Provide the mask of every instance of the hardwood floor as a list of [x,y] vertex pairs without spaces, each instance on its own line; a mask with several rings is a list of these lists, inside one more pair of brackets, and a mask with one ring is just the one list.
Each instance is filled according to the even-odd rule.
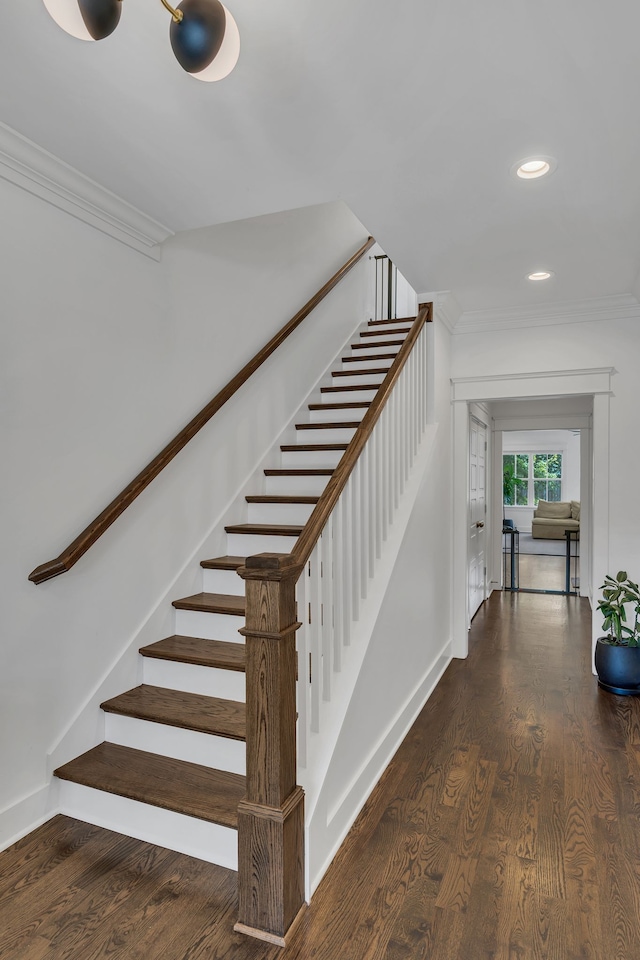
[[99,960],[276,960],[530,960],[638,960],[640,950],[640,701],[599,692],[590,670],[589,611],[587,601],[556,596],[495,594],[473,619],[469,660],[453,662],[401,747],[336,857],[286,951],[233,934],[236,906],[234,873],[59,816],[0,856],[0,958],[8,960]]
[[521,589],[552,590],[564,591],[566,583],[566,562],[564,557],[532,555],[521,554],[519,560],[519,581]]

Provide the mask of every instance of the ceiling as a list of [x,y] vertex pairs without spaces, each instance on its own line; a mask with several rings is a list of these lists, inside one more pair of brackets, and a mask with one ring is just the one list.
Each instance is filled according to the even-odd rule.
[[[206,85],[181,72],[168,44],[169,17],[159,0],[125,0],[119,29],[107,40],[92,45],[69,37],[52,22],[41,0],[22,0],[8,9],[0,36],[0,120],[175,231],[339,199],[347,203],[418,291],[450,290],[463,312],[502,309],[635,293],[640,265],[640,124],[638,120],[640,7],[635,0],[537,0],[395,0],[325,0],[322,4],[290,0],[225,0],[240,28],[242,47],[238,67],[225,81]],[[509,172],[515,161],[538,153],[556,158],[557,170],[539,181],[519,181]],[[555,272],[550,281],[533,285],[526,274],[545,268]]]

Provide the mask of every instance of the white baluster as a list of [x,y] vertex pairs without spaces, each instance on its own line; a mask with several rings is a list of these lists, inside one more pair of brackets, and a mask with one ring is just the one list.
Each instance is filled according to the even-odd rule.
[[397,461],[398,479],[399,495],[402,496],[405,485],[405,474],[403,456],[403,426],[406,413],[405,398],[405,386],[406,380],[405,371],[403,370],[399,380],[397,388],[398,392],[398,404],[399,412],[397,430]]
[[327,522],[321,537],[321,552],[322,556],[321,571],[321,619],[322,641],[323,671],[323,699],[328,702],[331,698],[331,692],[334,667],[333,608],[333,513]]
[[383,499],[383,481],[382,474],[383,452],[382,422],[380,417],[375,427],[376,444],[375,479],[376,500],[375,501],[375,552],[377,560],[381,557],[381,553],[383,537],[383,511],[382,507]]
[[389,442],[388,419],[388,411],[386,407],[382,410],[379,420],[381,428],[382,453],[381,468],[381,487],[382,501],[381,505],[382,525],[382,534],[383,540],[387,540],[388,530],[388,488],[389,472],[388,468],[389,458]]
[[390,527],[393,521],[393,471],[392,467],[393,453],[393,421],[388,403],[385,408],[386,417],[387,445],[386,472],[387,476],[386,497],[386,510],[388,527]]
[[361,537],[360,541],[361,557],[360,565],[361,577],[361,599],[366,599],[368,591],[369,569],[369,541],[370,537],[369,520],[369,491],[371,446],[370,437],[362,452],[361,458],[362,462],[360,492]]
[[361,592],[360,573],[361,549],[361,533],[360,490],[361,458],[358,458],[350,479],[352,506],[352,548],[351,552],[352,564],[352,619],[358,622],[360,613],[360,596]]
[[342,546],[344,561],[343,624],[343,644],[347,647],[350,643],[352,608],[352,517],[350,488],[351,478],[345,487],[341,499],[343,540]]
[[323,677],[321,653],[320,606],[320,553],[318,543],[310,556],[310,621],[311,683],[311,730],[319,733],[319,719]]
[[344,552],[343,547],[344,539],[342,506],[340,499],[333,511],[333,598],[334,611],[333,624],[334,652],[334,668],[338,673],[342,666],[342,650],[344,634],[343,612],[344,598]]
[[310,703],[311,699],[310,668],[309,581],[309,565],[307,561],[303,572],[298,581],[296,590],[297,606],[297,618],[302,623],[296,634],[298,681],[297,686],[298,721],[298,754],[301,765],[305,766],[307,761],[307,739],[310,722]]

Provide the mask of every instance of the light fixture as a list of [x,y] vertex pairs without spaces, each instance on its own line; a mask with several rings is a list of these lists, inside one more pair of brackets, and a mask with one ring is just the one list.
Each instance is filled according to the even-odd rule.
[[553,273],[549,271],[537,271],[539,272],[534,272],[528,275],[528,279],[532,281],[541,281],[546,280],[552,277]]
[[535,179],[544,175],[549,172],[550,164],[545,159],[535,159],[521,163],[517,169],[517,176],[523,179]]
[[[223,79],[232,71],[239,57],[240,43],[238,27],[233,17],[219,0],[182,0],[176,8],[166,0],[159,0],[172,16],[170,27],[170,43],[177,60],[186,72],[200,80],[213,81]],[[104,39],[114,31],[119,23],[124,0],[43,0],[44,5],[53,19],[63,30],[76,38],[89,41]]]
[[555,171],[557,163],[554,158],[547,156],[531,156],[518,161],[512,165],[511,170],[512,175],[517,179],[526,180],[533,180],[538,179]]

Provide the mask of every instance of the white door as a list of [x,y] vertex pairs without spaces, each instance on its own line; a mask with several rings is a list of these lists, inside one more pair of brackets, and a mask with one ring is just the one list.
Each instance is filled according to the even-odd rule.
[[485,548],[486,526],[486,473],[487,427],[474,417],[470,417],[469,437],[470,441],[469,505],[468,550],[468,593],[469,623],[486,597],[486,552]]

